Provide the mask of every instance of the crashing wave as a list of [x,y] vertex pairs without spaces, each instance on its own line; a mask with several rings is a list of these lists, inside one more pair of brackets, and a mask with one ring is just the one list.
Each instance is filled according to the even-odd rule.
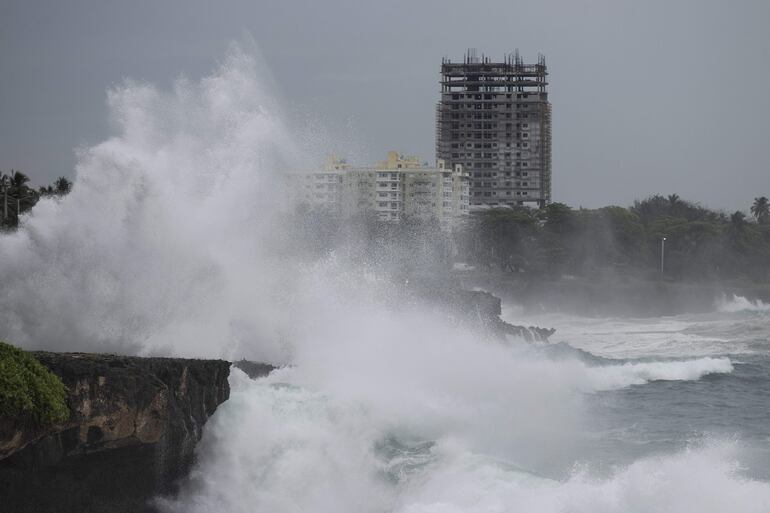
[[734,294],[730,297],[723,295],[717,301],[717,308],[720,312],[733,313],[745,311],[758,312],[770,312],[770,304],[757,299],[758,300],[751,300],[743,296],[739,296]]

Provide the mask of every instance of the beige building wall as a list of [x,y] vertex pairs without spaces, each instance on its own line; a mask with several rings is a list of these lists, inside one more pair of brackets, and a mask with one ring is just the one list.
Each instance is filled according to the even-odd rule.
[[289,185],[294,201],[312,208],[348,216],[369,212],[375,213],[378,219],[384,221],[400,221],[405,218],[415,218],[426,221],[436,219],[444,229],[449,230],[464,216],[468,214],[469,196],[468,176],[459,165],[454,169],[446,168],[442,160],[434,168],[422,163],[415,157],[406,157],[395,152],[388,152],[388,158],[372,168],[357,168],[349,166],[345,161],[330,156],[321,172],[291,174]]

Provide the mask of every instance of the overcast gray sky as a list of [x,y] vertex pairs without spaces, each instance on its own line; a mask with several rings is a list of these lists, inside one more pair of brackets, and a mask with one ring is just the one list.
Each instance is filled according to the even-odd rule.
[[434,160],[434,106],[438,97],[440,60],[444,55],[458,61],[469,46],[498,59],[517,47],[527,61],[544,52],[548,61],[553,112],[553,198],[577,206],[626,205],[653,192],[672,193],[717,208],[746,210],[753,197],[770,192],[770,0],[643,0],[347,1],[339,0],[229,1],[207,2],[193,0],[67,1],[0,0],[0,170],[22,169],[39,185],[61,175],[73,176],[75,146],[96,143],[109,135],[105,102],[107,88],[129,77],[168,86],[181,74],[195,79],[212,70],[230,42],[251,33],[267,62],[285,108],[293,117],[309,119],[337,134],[330,150],[352,153],[357,160],[379,160],[389,148]]

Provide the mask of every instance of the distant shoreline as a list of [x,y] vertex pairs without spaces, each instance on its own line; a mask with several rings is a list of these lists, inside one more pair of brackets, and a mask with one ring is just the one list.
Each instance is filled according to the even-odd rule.
[[751,283],[745,280],[694,281],[664,281],[617,275],[591,278],[583,277],[523,277],[503,273],[474,270],[454,273],[466,289],[480,288],[501,297],[504,303],[513,303],[523,306],[526,312],[559,312],[590,316],[621,316],[648,317],[710,312],[716,310],[721,297],[729,299],[734,295],[744,297],[750,301],[770,302],[770,283]]

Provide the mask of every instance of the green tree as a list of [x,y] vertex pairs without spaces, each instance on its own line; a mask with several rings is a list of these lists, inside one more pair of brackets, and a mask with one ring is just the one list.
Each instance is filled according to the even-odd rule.
[[62,176],[57,179],[54,183],[54,190],[55,194],[60,195],[66,195],[71,191],[72,187],[72,183],[67,178]]
[[26,185],[30,180],[28,176],[23,173],[19,171],[13,171],[12,169],[10,178],[12,187],[19,189],[26,187]]
[[763,196],[761,197],[755,198],[753,205],[751,207],[751,212],[752,214],[760,224],[767,223],[770,219],[770,204],[767,197]]
[[482,214],[476,228],[480,236],[475,246],[477,254],[483,264],[490,265],[497,265],[501,270],[510,272],[529,267],[533,253],[532,240],[537,228],[536,220],[529,212],[522,210],[493,209]]

